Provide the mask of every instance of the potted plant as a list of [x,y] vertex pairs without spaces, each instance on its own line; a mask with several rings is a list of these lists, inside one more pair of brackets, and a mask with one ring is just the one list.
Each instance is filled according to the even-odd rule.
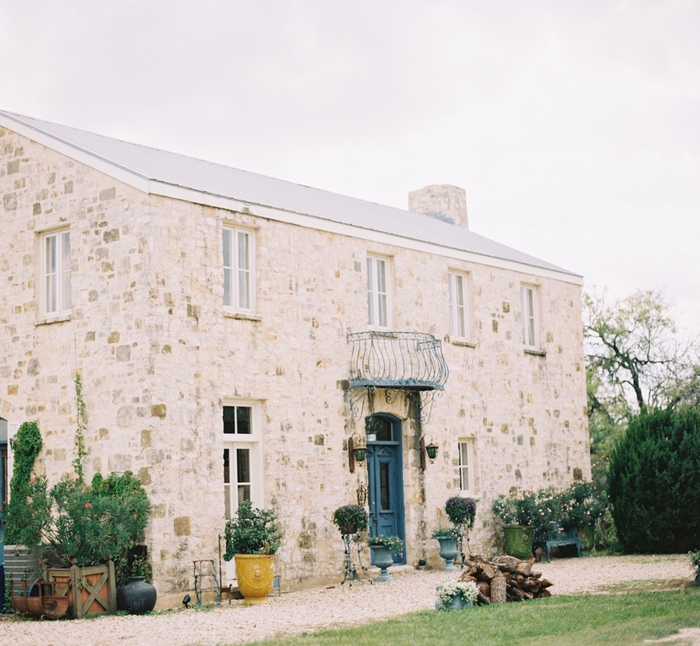
[[437,596],[436,605],[436,610],[445,610],[460,609],[473,606],[476,604],[478,596],[478,589],[475,582],[472,581],[466,582],[450,579],[436,587]]
[[[80,478],[60,480],[50,491],[51,518],[44,531],[43,553],[48,564],[45,570],[45,579],[67,585],[66,594],[75,596],[72,603],[74,616],[80,618],[87,613],[114,612],[117,608],[117,584],[128,587],[133,577],[145,575],[143,564],[134,565],[134,561],[129,559],[128,553],[143,537],[150,513],[150,502],[138,479],[128,471],[120,475],[112,474],[105,480],[99,472],[93,478],[90,485],[86,485]],[[122,609],[139,614],[154,608],[156,599],[155,588],[144,579],[140,595],[135,604],[122,603]],[[101,581],[102,588],[91,593],[87,591]]]
[[371,551],[371,560],[372,564],[380,569],[380,573],[376,581],[383,582],[393,580],[392,576],[388,574],[387,568],[393,565],[393,553],[402,554],[404,543],[398,536],[392,535],[379,535],[369,537],[367,541]]
[[532,553],[533,530],[532,525],[535,508],[534,494],[527,492],[520,498],[499,496],[492,502],[492,511],[500,520],[504,526],[504,548],[506,553],[522,560],[528,559]]
[[261,603],[272,589],[274,578],[274,556],[279,548],[283,534],[277,522],[277,516],[274,511],[255,508],[250,501],[244,501],[239,504],[235,517],[228,520],[225,529],[226,551],[223,558],[228,561],[235,557],[238,588],[248,603]]
[[473,529],[476,513],[476,503],[473,499],[456,496],[448,499],[445,506],[446,513],[452,524],[456,526],[465,526],[469,529]]
[[364,507],[359,505],[351,504],[342,506],[336,509],[333,514],[333,522],[339,529],[342,535],[354,534],[360,531],[366,531],[368,524],[368,516]]
[[440,544],[440,556],[447,562],[442,571],[453,571],[458,570],[453,563],[459,552],[457,544],[461,537],[461,532],[458,526],[454,526],[449,528],[438,528],[432,533],[432,538],[437,540]]

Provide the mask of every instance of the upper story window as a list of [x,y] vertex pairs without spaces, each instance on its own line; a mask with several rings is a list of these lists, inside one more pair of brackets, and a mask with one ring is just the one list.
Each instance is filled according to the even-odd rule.
[[367,283],[368,305],[368,322],[369,326],[377,328],[389,328],[389,297],[388,274],[388,259],[374,256],[367,256]]
[[533,286],[523,285],[521,288],[521,298],[523,329],[523,342],[526,347],[535,349],[538,345],[538,318],[537,295],[537,289]]
[[449,316],[450,314],[450,334],[452,338],[466,340],[469,336],[468,332],[469,328],[469,318],[467,294],[467,278],[465,274],[454,272],[448,272]]
[[224,300],[224,307],[237,312],[254,312],[254,268],[253,233],[249,230],[225,227],[223,231]]
[[68,313],[71,308],[71,275],[70,252],[70,232],[66,229],[43,234],[41,242],[42,281],[42,308],[45,315]]

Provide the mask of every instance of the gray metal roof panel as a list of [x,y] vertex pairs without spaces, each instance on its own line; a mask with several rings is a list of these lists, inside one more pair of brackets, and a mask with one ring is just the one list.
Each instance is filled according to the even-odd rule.
[[[203,160],[142,145],[128,142],[66,126],[0,110],[0,124],[3,116],[54,139],[146,179],[252,204],[257,204],[410,239],[436,244],[445,247],[573,275],[571,272],[479,235],[463,227],[428,216],[285,181]],[[11,122],[5,126],[12,129]]]

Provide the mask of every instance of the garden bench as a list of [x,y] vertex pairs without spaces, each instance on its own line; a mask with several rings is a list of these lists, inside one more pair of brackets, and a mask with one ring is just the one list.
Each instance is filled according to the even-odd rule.
[[560,547],[568,545],[575,545],[577,550],[577,557],[581,556],[582,543],[578,533],[578,530],[574,529],[566,531],[559,528],[554,538],[545,539],[537,536],[534,537],[533,544],[536,546],[544,546],[547,563],[551,562],[550,551],[552,547]]

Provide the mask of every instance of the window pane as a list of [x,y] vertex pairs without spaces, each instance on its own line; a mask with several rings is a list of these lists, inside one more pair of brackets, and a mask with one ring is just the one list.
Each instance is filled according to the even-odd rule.
[[239,231],[237,235],[238,241],[238,269],[245,270],[250,270],[249,261],[249,234],[244,232]]
[[382,510],[391,510],[390,491],[390,467],[389,463],[383,462],[379,464],[380,490],[380,504]]
[[372,416],[367,418],[365,423],[366,427],[366,434],[375,436],[373,441],[393,441],[392,433],[393,425],[390,420],[385,418]]
[[238,434],[251,434],[251,407],[236,407],[237,431]]
[[468,452],[469,446],[467,442],[459,443],[460,489],[466,491],[470,490]]
[[223,302],[225,306],[233,306],[232,281],[232,268],[224,268],[224,297]]
[[368,325],[375,325],[375,319],[374,304],[375,296],[373,270],[373,258],[367,258],[367,279],[368,301]]
[[223,432],[227,434],[235,434],[235,413],[236,407],[232,406],[223,406]]
[[238,277],[239,307],[243,309],[250,309],[250,292],[249,288],[250,272],[239,269]]
[[238,503],[245,501],[251,501],[251,489],[250,485],[239,485],[237,489],[238,491]]
[[70,309],[71,305],[71,289],[70,291],[71,279],[70,250],[70,236],[69,232],[64,232],[61,237],[62,243],[61,268],[62,272],[61,295],[62,302],[61,305],[61,309],[65,310]]
[[229,453],[230,453],[228,448],[226,448],[223,453],[224,467],[224,483],[229,485],[230,481],[230,466]]
[[251,480],[250,475],[250,449],[236,449],[237,471],[237,483],[242,484],[249,484]]
[[46,237],[45,256],[45,265],[46,269],[45,280],[46,298],[45,305],[47,313],[57,312],[57,296],[56,267],[57,262],[56,249],[56,235]]
[[223,229],[222,235],[223,247],[223,263],[224,267],[231,267],[231,231],[227,229]]

